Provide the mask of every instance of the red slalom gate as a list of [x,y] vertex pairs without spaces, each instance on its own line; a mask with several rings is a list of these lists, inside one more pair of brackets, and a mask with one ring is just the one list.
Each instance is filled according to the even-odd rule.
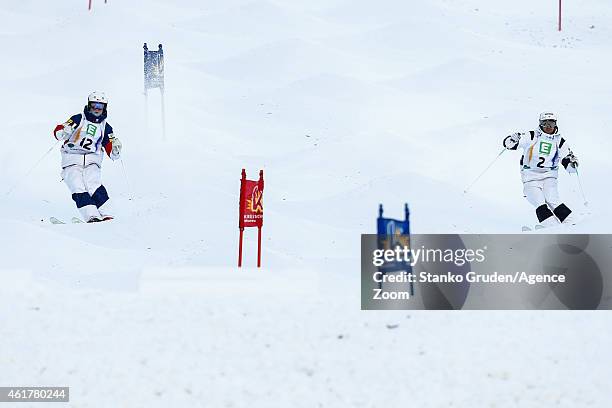
[[244,228],[253,227],[258,227],[258,242],[257,267],[261,267],[261,231],[263,224],[263,192],[264,188],[263,169],[259,173],[259,180],[255,181],[246,179],[246,171],[242,168],[242,173],[240,193],[239,212],[239,248],[238,267],[242,267],[242,248]]

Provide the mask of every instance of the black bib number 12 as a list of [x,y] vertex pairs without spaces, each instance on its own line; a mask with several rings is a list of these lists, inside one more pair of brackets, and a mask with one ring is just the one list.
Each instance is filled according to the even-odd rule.
[[80,142],[80,146],[85,149],[87,150],[91,150],[90,147],[93,143],[93,140],[89,138],[85,138]]

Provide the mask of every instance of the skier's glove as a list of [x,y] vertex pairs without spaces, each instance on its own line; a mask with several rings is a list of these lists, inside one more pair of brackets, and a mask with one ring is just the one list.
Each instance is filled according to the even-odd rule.
[[577,173],[578,161],[577,157],[570,150],[570,153],[562,160],[562,164],[566,169],[569,173]]
[[112,160],[116,160],[120,158],[121,153],[122,145],[121,141],[116,137],[113,137],[111,140],[112,144],[112,148],[111,152],[110,157]]
[[74,131],[74,130],[71,126],[63,124],[59,124],[61,125],[57,125],[54,131],[54,134],[57,140],[68,140],[73,135]]
[[503,141],[503,145],[506,149],[511,150],[516,150],[518,146],[520,140],[521,134],[517,132],[505,137]]

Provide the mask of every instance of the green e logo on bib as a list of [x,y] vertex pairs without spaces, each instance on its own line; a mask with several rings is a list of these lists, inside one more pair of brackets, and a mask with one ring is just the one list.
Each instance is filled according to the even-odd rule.
[[540,143],[539,149],[539,153],[542,154],[549,155],[551,152],[552,148],[552,144],[548,142],[542,141]]
[[97,127],[95,125],[91,124],[87,124],[87,128],[86,131],[87,135],[92,136],[92,137],[95,136]]

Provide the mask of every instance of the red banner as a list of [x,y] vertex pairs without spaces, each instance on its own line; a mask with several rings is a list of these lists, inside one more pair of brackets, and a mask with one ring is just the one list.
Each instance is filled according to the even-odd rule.
[[239,244],[239,253],[238,266],[242,266],[242,250],[243,234],[244,228],[251,227],[258,227],[258,245],[257,266],[260,267],[261,263],[261,230],[263,223],[263,193],[264,187],[263,170],[260,170],[259,176],[259,180],[255,181],[246,179],[246,174],[245,169],[242,169],[242,173],[240,193],[239,212],[239,227],[240,231]]
[[241,181],[240,208],[239,228],[250,227],[261,227],[263,224],[263,170],[260,173],[260,178],[258,181],[246,180],[246,173],[243,173],[243,177]]

